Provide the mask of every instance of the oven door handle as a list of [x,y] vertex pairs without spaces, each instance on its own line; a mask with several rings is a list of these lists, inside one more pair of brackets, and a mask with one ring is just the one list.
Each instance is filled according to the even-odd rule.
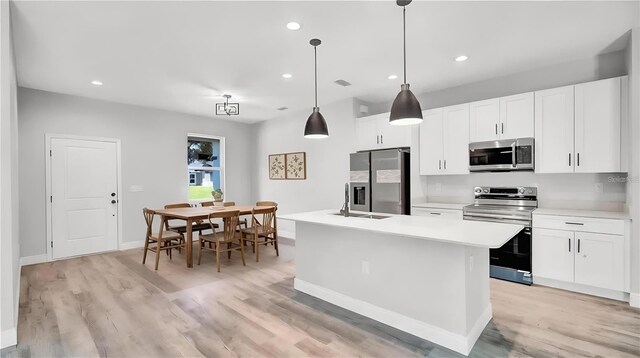
[[482,217],[484,218],[476,217],[471,217],[465,216],[463,220],[476,221],[488,222],[501,223],[512,224],[521,225],[525,226],[525,229],[531,225],[530,221],[516,220],[504,219],[490,218]]
[[515,168],[517,167],[517,161],[516,150],[516,146],[517,142],[515,141],[511,144],[512,152],[512,167]]
[[482,212],[484,213],[472,212],[474,213],[467,212],[462,214],[467,217],[489,218],[493,218],[502,219],[500,218],[515,220],[526,221],[530,221],[530,219],[526,217],[515,215],[511,215],[502,213],[498,213]]

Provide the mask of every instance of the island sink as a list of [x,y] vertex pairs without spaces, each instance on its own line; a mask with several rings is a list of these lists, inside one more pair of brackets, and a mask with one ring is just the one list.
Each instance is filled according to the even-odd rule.
[[[390,216],[372,214],[356,213],[349,213],[347,217],[355,217],[360,218],[375,219],[377,220],[382,219],[389,218]],[[342,216],[346,216],[342,213],[335,213],[332,215]]]

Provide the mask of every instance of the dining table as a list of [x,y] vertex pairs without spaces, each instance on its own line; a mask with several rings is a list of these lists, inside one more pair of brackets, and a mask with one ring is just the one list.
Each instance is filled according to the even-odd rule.
[[[176,219],[186,221],[186,263],[189,268],[193,267],[193,235],[192,228],[194,223],[203,220],[208,220],[210,214],[228,211],[239,211],[239,215],[251,215],[253,210],[257,206],[251,205],[237,205],[233,206],[220,206],[173,208],[169,209],[159,209],[154,211],[161,216],[161,226],[159,234],[159,238],[161,238],[165,229],[167,221]],[[267,206],[260,206],[260,208],[267,208]]]

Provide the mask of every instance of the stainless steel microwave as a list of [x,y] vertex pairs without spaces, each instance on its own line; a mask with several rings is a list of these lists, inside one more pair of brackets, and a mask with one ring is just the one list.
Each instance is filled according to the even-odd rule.
[[469,168],[471,172],[494,171],[507,171],[534,170],[534,138],[520,138],[514,139],[469,143]]

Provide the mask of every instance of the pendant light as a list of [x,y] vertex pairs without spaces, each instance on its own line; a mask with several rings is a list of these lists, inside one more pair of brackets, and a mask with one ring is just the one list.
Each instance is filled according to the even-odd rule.
[[391,109],[389,123],[395,125],[408,125],[421,123],[423,119],[422,112],[420,104],[414,94],[410,90],[407,82],[406,75],[406,22],[405,18],[406,14],[406,6],[410,4],[412,0],[397,0],[397,5],[403,7],[403,35],[404,81],[401,86],[401,90],[393,102]]
[[324,118],[320,112],[317,101],[317,46],[321,44],[321,40],[317,39],[313,39],[309,42],[314,48],[314,55],[315,77],[315,105],[312,113],[307,120],[305,127],[304,134],[305,138],[325,138],[329,136],[326,122]]

